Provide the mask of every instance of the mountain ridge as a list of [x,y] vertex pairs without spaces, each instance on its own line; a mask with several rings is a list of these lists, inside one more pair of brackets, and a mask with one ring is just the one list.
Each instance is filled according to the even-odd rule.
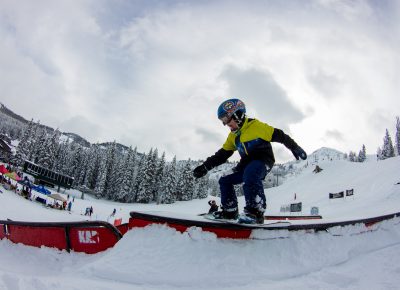
[[[18,122],[22,125],[20,126],[25,126],[30,122],[22,116],[18,114],[17,114],[7,107],[7,106],[0,102],[0,112]],[[93,145],[94,143],[93,144],[88,141],[83,137],[76,133],[70,132],[61,132],[63,136],[64,134],[68,139],[72,139],[75,142],[87,148]],[[45,129],[47,132],[51,133],[55,131],[55,129],[49,126],[41,124],[39,124],[40,127]],[[123,150],[128,150],[129,146],[123,145],[125,144],[116,143],[118,150],[125,151]],[[98,144],[107,147],[114,142],[102,142]]]

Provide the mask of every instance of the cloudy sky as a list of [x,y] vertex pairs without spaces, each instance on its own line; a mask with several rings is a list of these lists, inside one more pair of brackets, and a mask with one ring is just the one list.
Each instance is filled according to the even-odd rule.
[[[337,1],[331,0],[309,1],[211,1],[91,0],[73,1],[28,1],[0,0],[0,102],[27,119],[32,118],[62,131],[77,133],[91,142],[116,141],[126,145],[137,146],[139,151],[148,152],[152,146],[166,152],[168,158],[176,155],[178,159],[203,159],[218,150],[227,136],[228,130],[216,119],[216,111],[219,104],[228,97],[237,97],[244,101],[250,115],[281,129],[290,135],[309,153],[323,146],[330,147],[346,152],[350,150],[359,151],[364,143],[369,154],[374,153],[381,144],[386,127],[394,134],[395,117],[400,115],[400,5],[398,1]],[[278,143],[275,148],[278,163],[292,159],[290,152]]]

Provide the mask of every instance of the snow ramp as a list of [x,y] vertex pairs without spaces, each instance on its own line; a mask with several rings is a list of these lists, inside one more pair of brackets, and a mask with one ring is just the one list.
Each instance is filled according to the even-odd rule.
[[[400,219],[396,218],[382,222],[372,231],[354,234],[354,226],[349,227],[339,236],[324,232],[310,234],[304,231],[291,231],[286,239],[250,240],[218,239],[214,233],[202,231],[199,227],[193,227],[183,232],[170,227],[165,224],[155,224],[142,228],[135,228],[126,233],[123,239],[113,248],[103,254],[97,260],[85,265],[81,271],[103,281],[118,281],[127,285],[145,285],[149,289],[190,289],[298,289],[298,284],[307,285],[307,289],[338,289],[344,287],[351,289],[380,289],[380,283],[390,284],[393,279],[384,280],[385,275],[395,275],[400,268],[392,266],[397,265],[398,252],[400,248]],[[364,263],[371,260],[376,260],[376,264]]]

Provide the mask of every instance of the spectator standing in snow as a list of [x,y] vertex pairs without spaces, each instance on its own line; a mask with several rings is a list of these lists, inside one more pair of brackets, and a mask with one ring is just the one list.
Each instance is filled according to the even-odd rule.
[[211,200],[209,201],[208,202],[208,203],[210,206],[209,212],[207,213],[211,214],[218,211],[219,206],[217,205],[215,200]]
[[110,217],[114,217],[116,213],[116,209],[114,207],[112,214],[111,213]]
[[317,165],[316,165],[315,169],[313,171],[314,173],[318,173],[322,171],[323,169]]

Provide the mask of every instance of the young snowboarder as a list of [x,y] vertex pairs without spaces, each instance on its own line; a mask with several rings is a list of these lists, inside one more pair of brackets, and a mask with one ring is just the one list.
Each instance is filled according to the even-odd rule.
[[270,142],[278,142],[284,144],[293,154],[298,161],[300,157],[304,161],[307,157],[306,152],[290,137],[281,130],[273,127],[256,119],[246,117],[246,110],[245,105],[240,99],[230,99],[223,102],[219,107],[217,113],[218,118],[222,121],[223,125],[227,125],[231,131],[222,147],[202,164],[194,169],[193,174],[196,178],[204,177],[209,170],[226,162],[226,161],[237,149],[241,157],[240,161],[237,166],[233,169],[231,174],[223,176],[219,180],[221,195],[221,206],[222,210],[214,213],[214,218],[221,219],[238,219],[238,204],[236,195],[234,189],[235,184],[244,183],[243,188],[246,205],[244,209],[244,213],[239,217],[239,222],[248,223],[264,223],[264,212],[266,208],[266,199],[262,182],[273,166],[275,161],[274,156]]

